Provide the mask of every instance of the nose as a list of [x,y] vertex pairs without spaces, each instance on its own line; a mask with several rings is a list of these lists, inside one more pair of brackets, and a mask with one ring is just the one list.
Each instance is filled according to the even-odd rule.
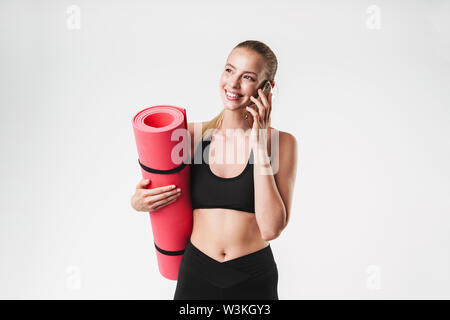
[[240,83],[239,78],[238,76],[233,76],[235,77],[230,77],[228,83],[229,87],[234,88],[238,88],[240,87]]

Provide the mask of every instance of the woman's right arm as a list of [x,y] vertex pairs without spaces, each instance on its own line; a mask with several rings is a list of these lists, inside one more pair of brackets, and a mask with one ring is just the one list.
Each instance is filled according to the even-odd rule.
[[[149,212],[155,211],[176,201],[179,196],[181,192],[180,188],[175,188],[175,186],[165,186],[157,188],[148,189],[147,186],[151,182],[143,179],[136,185],[136,192],[132,196],[130,201],[132,206],[136,211]],[[194,147],[194,122],[189,122],[187,125],[188,129],[191,139],[191,160],[192,162]]]

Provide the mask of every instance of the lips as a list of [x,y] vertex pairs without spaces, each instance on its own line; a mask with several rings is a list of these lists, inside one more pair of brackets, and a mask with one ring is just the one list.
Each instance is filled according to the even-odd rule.
[[225,95],[227,99],[233,101],[238,100],[243,97],[243,95],[236,93],[234,93],[234,94],[226,90],[225,91]]
[[237,92],[233,92],[225,89],[225,92],[228,93],[240,96],[243,96]]

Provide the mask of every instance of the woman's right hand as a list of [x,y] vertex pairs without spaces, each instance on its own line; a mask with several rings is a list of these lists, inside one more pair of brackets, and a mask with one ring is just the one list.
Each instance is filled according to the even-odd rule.
[[151,182],[148,180],[143,179],[136,185],[136,191],[131,198],[131,205],[136,211],[149,212],[155,211],[172,203],[175,202],[180,195],[182,191],[174,185],[170,185],[156,188],[148,189],[145,187]]

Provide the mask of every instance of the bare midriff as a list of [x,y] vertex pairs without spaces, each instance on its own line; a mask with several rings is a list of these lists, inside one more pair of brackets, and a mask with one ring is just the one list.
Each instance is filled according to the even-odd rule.
[[190,239],[193,245],[205,254],[217,261],[222,262],[228,261],[246,255],[264,248],[270,244],[262,239],[259,228],[257,224],[255,214],[237,210],[217,208],[207,209],[202,208],[193,210],[193,230]]

